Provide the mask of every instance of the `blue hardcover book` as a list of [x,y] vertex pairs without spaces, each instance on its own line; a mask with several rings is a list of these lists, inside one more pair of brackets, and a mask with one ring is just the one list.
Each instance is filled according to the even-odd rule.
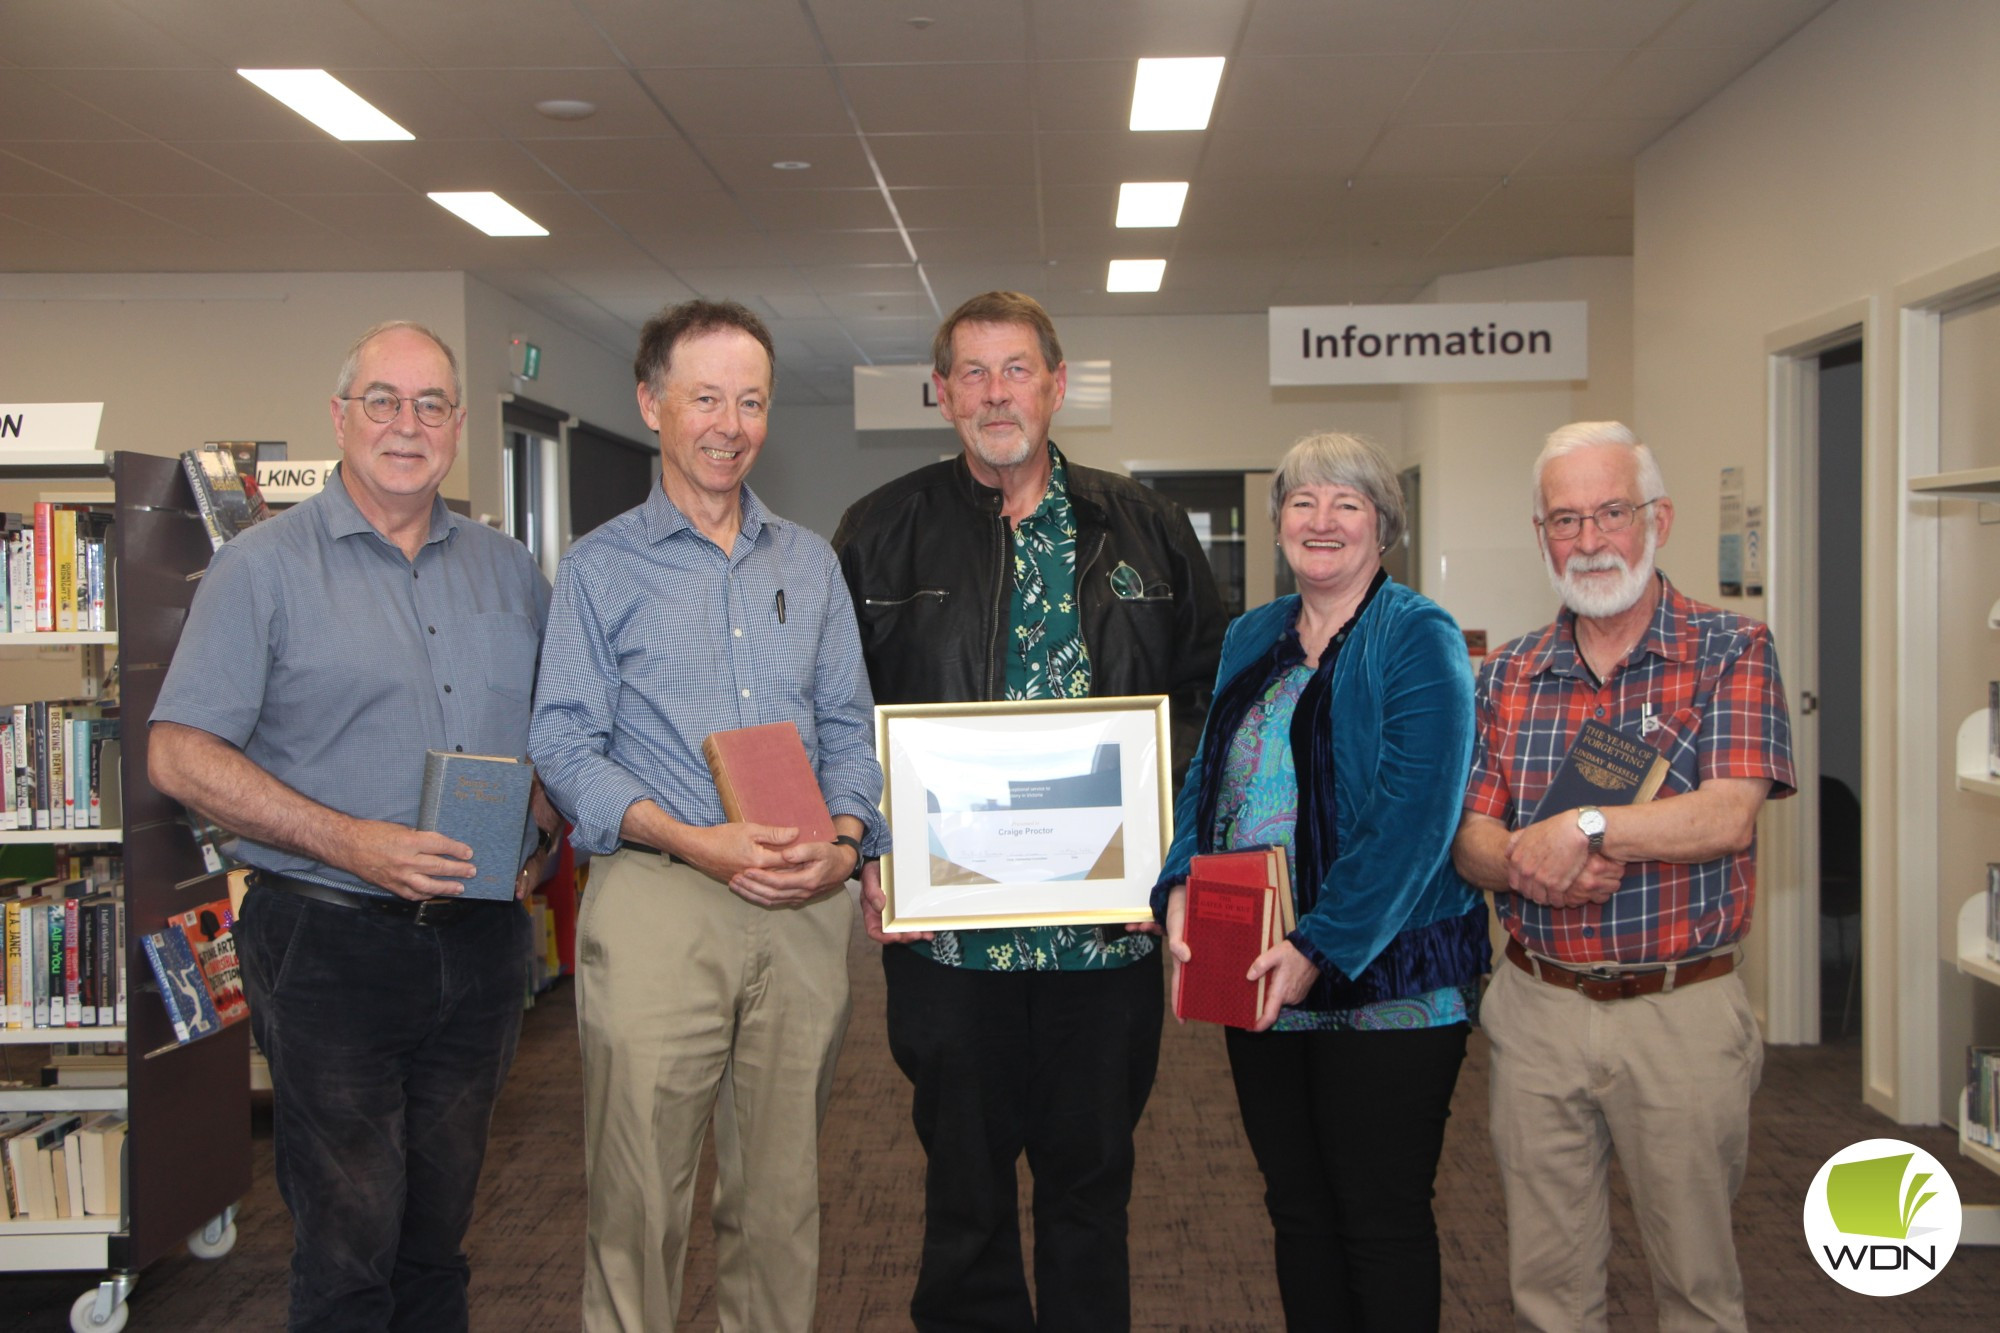
[[477,875],[464,881],[464,897],[504,901],[514,899],[516,880],[522,864],[534,770],[532,764],[520,759],[427,750],[417,825],[418,830],[440,832],[471,847]]
[[202,971],[184,934],[175,929],[147,934],[142,940],[142,945],[159,985],[178,1042],[185,1043],[220,1030],[222,1024],[208,991]]

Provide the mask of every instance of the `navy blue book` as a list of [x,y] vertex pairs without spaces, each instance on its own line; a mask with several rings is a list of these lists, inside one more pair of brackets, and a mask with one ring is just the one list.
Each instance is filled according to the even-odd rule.
[[439,832],[471,847],[477,876],[464,880],[463,897],[503,901],[514,899],[516,880],[521,868],[534,771],[532,764],[520,759],[429,750],[426,755],[417,826],[418,830]]
[[185,936],[176,928],[144,935],[141,944],[158,982],[178,1042],[184,1043],[220,1030],[222,1025],[202,973]]
[[1655,748],[1593,720],[1585,721],[1554,780],[1545,792],[1530,823],[1537,823],[1558,814],[1588,806],[1602,807],[1637,804],[1652,800],[1668,771],[1668,759]]

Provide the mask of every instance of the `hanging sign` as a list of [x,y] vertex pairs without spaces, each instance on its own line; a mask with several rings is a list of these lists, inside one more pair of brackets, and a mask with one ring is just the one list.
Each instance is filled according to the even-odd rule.
[[1272,307],[1269,311],[1269,382],[1273,385],[1374,384],[1583,380],[1588,378],[1588,302],[1511,302],[1503,303],[1301,307]]
[[[855,428],[859,430],[948,429],[939,407],[930,364],[857,366],[853,368]],[[1065,402],[1054,418],[1056,427],[1098,427],[1111,425],[1111,363],[1107,360],[1068,362]]]

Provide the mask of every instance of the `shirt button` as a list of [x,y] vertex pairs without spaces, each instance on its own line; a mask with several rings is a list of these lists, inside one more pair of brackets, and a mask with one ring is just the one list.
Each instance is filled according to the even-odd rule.
[[1601,719],[1606,715],[1606,710],[1602,707],[1600,707],[1595,710],[1594,716]]
[[435,626],[427,626],[428,633],[435,635],[436,631]]
[[741,690],[741,697],[747,698],[751,696],[751,691],[747,688]]
[[738,627],[732,630],[733,637],[740,638],[743,636],[742,628]]
[[452,686],[447,684],[443,686],[443,692],[447,694],[452,693]]
[[461,744],[454,747],[457,752],[463,752],[464,748],[462,744]]
[[415,570],[412,571],[413,579],[417,579],[420,578],[420,574]]

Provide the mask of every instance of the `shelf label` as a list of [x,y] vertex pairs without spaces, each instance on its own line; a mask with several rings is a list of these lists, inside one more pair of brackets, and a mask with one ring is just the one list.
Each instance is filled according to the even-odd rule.
[[0,461],[19,452],[87,452],[96,450],[103,405],[99,403],[52,403],[0,404]]
[[339,459],[322,460],[276,460],[258,463],[256,469],[258,487],[267,503],[290,504],[310,498],[322,490],[328,477],[339,463]]

